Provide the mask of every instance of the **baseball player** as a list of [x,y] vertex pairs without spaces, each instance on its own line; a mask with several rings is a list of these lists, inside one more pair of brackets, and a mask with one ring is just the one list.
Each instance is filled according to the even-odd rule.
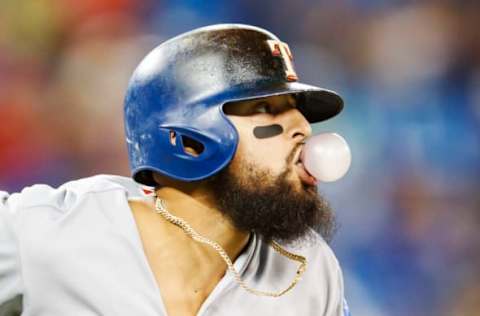
[[134,72],[127,90],[124,108],[126,139],[133,178],[101,175],[69,182],[57,188],[44,185],[34,185],[14,194],[0,193],[0,315],[53,316],[78,315],[140,315],[144,316],[227,315],[317,315],[332,316],[349,315],[344,296],[341,268],[326,241],[332,232],[333,215],[328,205],[316,191],[317,180],[306,171],[301,158],[301,151],[312,132],[310,123],[331,119],[343,109],[342,99],[334,92],[300,83],[293,66],[293,57],[288,45],[266,30],[248,25],[224,24],[201,28],[178,36],[158,46],[145,57]]

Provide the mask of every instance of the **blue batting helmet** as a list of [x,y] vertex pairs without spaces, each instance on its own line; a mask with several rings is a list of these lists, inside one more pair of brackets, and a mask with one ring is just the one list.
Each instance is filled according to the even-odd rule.
[[[235,24],[223,24],[200,28],[168,40],[151,51],[143,60],[132,75],[126,94],[124,108],[126,139],[133,178],[138,182],[147,185],[156,185],[151,172],[156,172],[174,179],[185,181],[201,180],[211,176],[223,169],[233,158],[239,139],[237,131],[223,111],[223,105],[229,102],[286,94],[296,95],[298,108],[310,123],[317,122],[331,118],[343,109],[343,101],[335,92],[297,82],[298,78],[293,67],[292,56],[288,46],[268,31],[257,27]],[[198,153],[193,154],[184,147],[194,145]]]

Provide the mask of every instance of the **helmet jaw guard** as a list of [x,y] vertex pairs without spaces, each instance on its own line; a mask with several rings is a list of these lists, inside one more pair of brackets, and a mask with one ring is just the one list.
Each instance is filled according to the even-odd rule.
[[[299,109],[310,123],[325,120],[339,113],[344,105],[342,99],[334,92],[296,82],[295,74],[290,60],[291,54],[287,46],[267,31],[252,26],[229,24],[201,28],[174,38],[160,45],[147,55],[134,72],[129,84],[125,100],[125,127],[130,163],[134,180],[145,185],[156,185],[151,172],[156,172],[180,181],[193,181],[208,178],[223,169],[232,160],[238,144],[238,132],[223,112],[223,105],[230,102],[286,94],[296,94]],[[185,142],[198,144],[199,154],[193,154],[186,150]]]

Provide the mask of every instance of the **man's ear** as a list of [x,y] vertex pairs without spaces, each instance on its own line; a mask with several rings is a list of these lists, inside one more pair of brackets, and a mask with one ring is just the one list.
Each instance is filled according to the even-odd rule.
[[[204,150],[205,148],[203,144],[185,135],[181,135],[181,143],[183,146],[183,150],[185,153],[194,157],[198,157]],[[177,134],[172,129],[170,132],[169,138],[170,136],[170,142],[173,146],[177,146]]]
[[187,136],[182,135],[182,140],[184,151],[188,154],[192,156],[197,157],[203,152],[205,148],[203,144]]

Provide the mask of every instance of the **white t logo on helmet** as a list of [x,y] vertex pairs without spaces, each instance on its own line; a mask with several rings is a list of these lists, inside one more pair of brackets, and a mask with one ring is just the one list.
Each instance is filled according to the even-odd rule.
[[297,81],[298,77],[294,69],[293,64],[293,56],[289,48],[288,44],[285,43],[278,40],[266,40],[272,52],[273,56],[281,57],[283,59],[286,70],[285,71],[287,81]]

